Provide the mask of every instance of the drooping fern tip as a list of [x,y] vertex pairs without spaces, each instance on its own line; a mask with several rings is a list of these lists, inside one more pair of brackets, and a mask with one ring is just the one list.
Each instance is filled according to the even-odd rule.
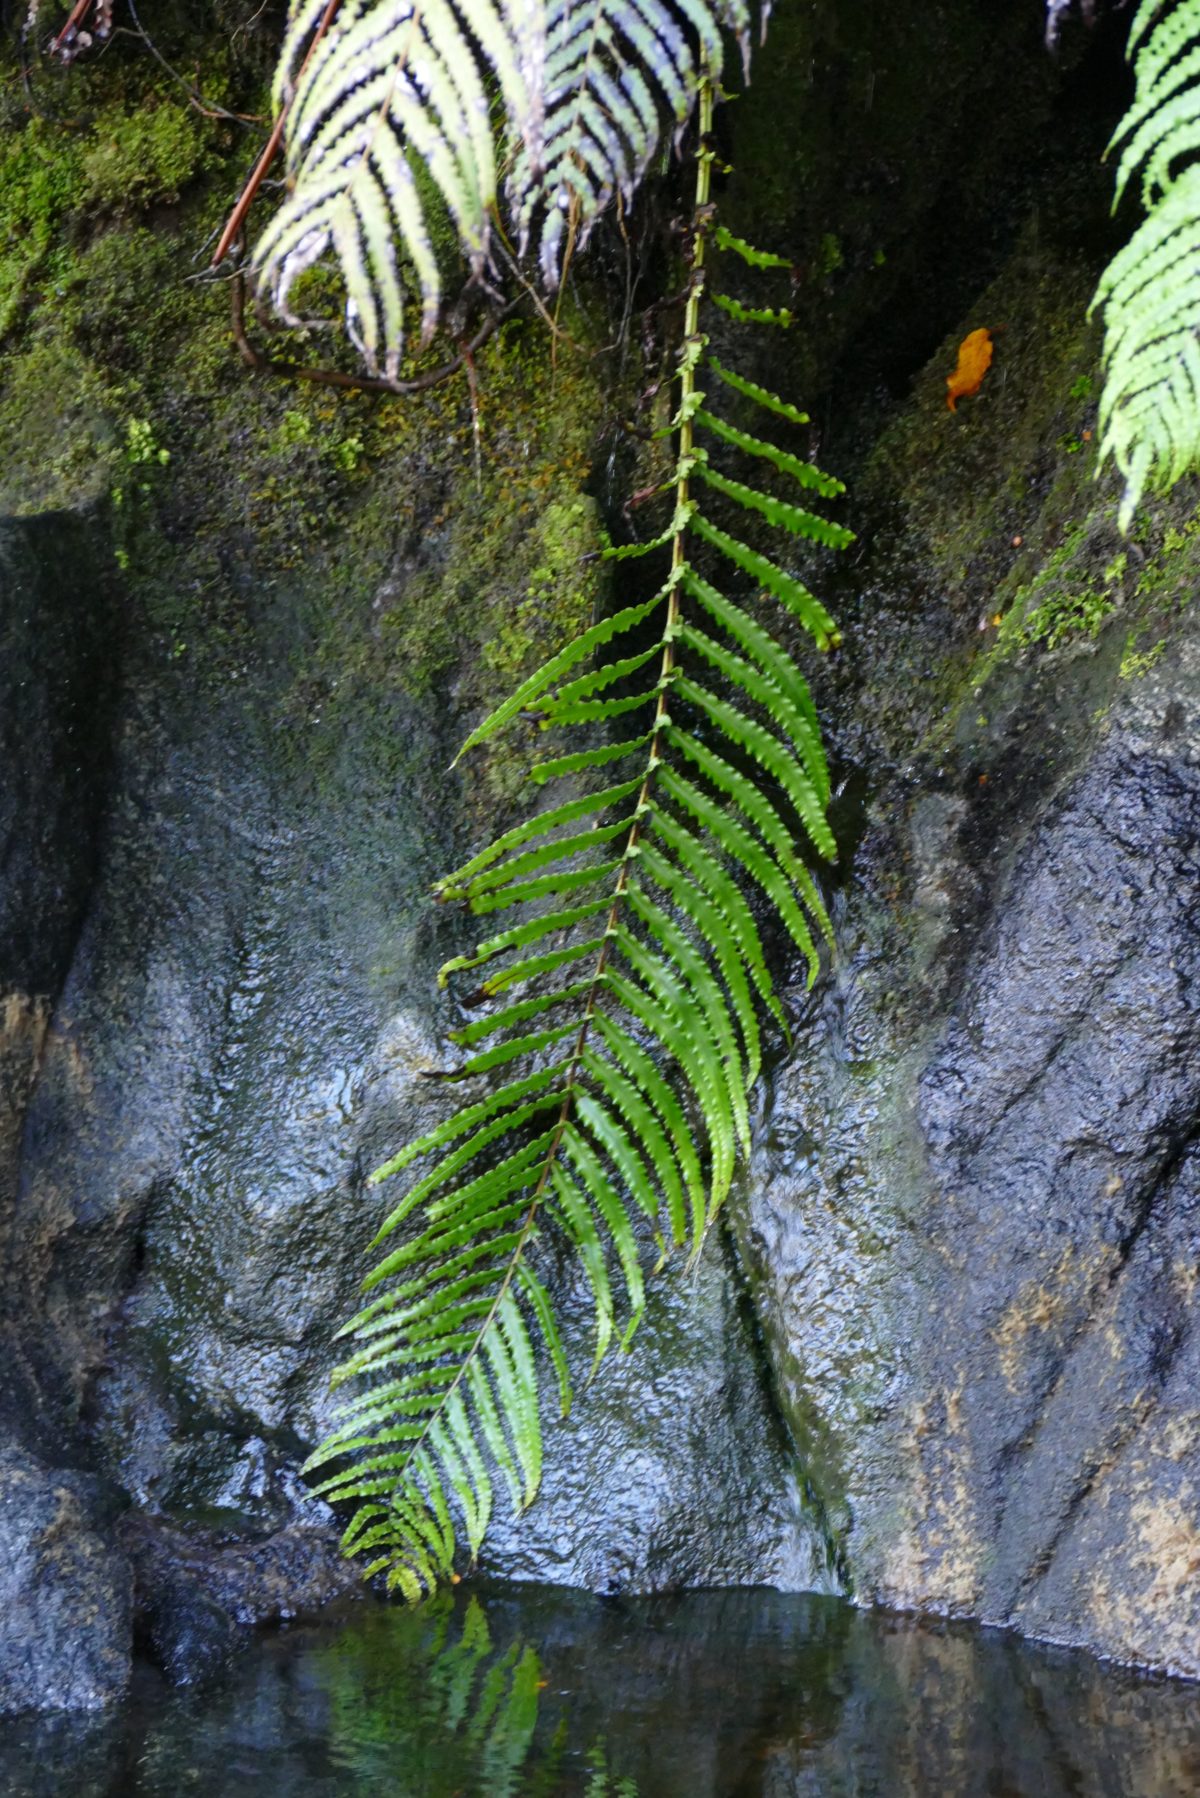
[[[665,559],[658,589],[579,633],[469,735],[464,751],[535,717],[580,742],[533,764],[531,779],[551,790],[550,804],[503,833],[439,883],[438,893],[488,920],[481,942],[442,968],[443,984],[464,975],[487,1010],[452,1032],[468,1097],[462,1108],[378,1170],[377,1180],[417,1173],[380,1226],[363,1306],[342,1333],[353,1345],[334,1382],[354,1390],[333,1433],[309,1461],[328,1500],[356,1505],[344,1544],[412,1600],[433,1589],[464,1555],[473,1563],[485,1540],[499,1477],[518,1511],[536,1496],[542,1467],[540,1368],[551,1371],[561,1412],[572,1403],[572,1352],[559,1331],[552,1295],[559,1256],[570,1253],[590,1291],[594,1315],[593,1372],[614,1341],[627,1346],[645,1306],[644,1262],[677,1247],[696,1255],[751,1143],[749,1092],[762,1067],[764,1017],[786,1027],[760,924],[764,908],[790,937],[814,980],[831,927],[810,862],[834,858],[829,775],[813,700],[801,670],[765,620],[771,609],[790,618],[822,649],[837,641],[836,625],[783,550],[758,547],[758,533],[838,549],[851,535],[807,504],[837,495],[841,485],[766,432],[807,422],[791,403],[734,372],[710,354],[704,328],[711,236],[711,81],[702,87],[694,236],[675,384],[670,522],[664,536],[614,553]],[[723,246],[757,268],[772,262],[728,237]]]

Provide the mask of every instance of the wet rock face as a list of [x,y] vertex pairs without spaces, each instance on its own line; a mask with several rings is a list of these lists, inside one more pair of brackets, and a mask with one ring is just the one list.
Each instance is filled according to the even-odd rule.
[[[542,1493],[530,1511],[518,1518],[501,1514],[493,1524],[482,1564],[510,1578],[549,1581],[607,1594],[664,1592],[689,1587],[775,1585],[790,1590],[831,1590],[826,1543],[805,1509],[800,1484],[749,1337],[748,1311],[727,1246],[716,1238],[693,1273],[660,1279],[628,1357],[615,1355],[550,1439]],[[586,1344],[594,1326],[587,1292],[567,1294],[559,1312],[568,1341]]]
[[[98,841],[54,975],[10,1016],[10,1042],[23,1050],[19,1112],[10,1104],[11,1184],[6,1295],[8,1406],[47,1460],[95,1468],[127,1515],[114,1526],[63,1513],[83,1556],[123,1555],[134,1566],[138,1640],[177,1681],[200,1682],[220,1668],[239,1629],[312,1608],[357,1581],[337,1556],[338,1521],[307,1490],[298,1469],[331,1420],[328,1380],[337,1326],[355,1310],[369,1240],[387,1200],[366,1187],[365,1174],[435,1119],[444,1095],[423,1071],[444,1061],[432,973],[440,959],[425,894],[464,829],[439,707],[386,688],[326,717],[308,698],[304,594],[271,601],[242,645],[235,675],[207,685],[140,625],[131,629],[124,683],[107,697],[112,742],[86,813]],[[821,1544],[800,1520],[796,1477],[762,1385],[753,1325],[718,1251],[697,1282],[655,1299],[628,1362],[616,1356],[579,1399],[569,1432],[548,1439],[546,1492],[527,1526],[500,1525],[487,1551],[492,1570],[615,1590],[820,1579]],[[0,1706],[90,1703],[79,1677],[20,1685],[0,1657]],[[49,564],[35,615],[52,644],[74,590]],[[47,883],[69,834],[26,835],[26,863]],[[0,1609],[0,1641],[18,1655],[23,1611]],[[13,753],[35,733],[18,706],[8,717]],[[569,1294],[585,1361],[588,1308]],[[14,523],[10,533],[23,555],[31,533]]]
[[1187,618],[1141,678],[1120,677],[1123,622],[1097,645],[1051,661],[1027,655],[969,696],[950,750],[913,766],[880,793],[841,915],[842,964],[807,1014],[799,1053],[775,1085],[743,1226],[786,1409],[840,1540],[847,1579],[859,1597],[983,1618],[1195,1675],[1200,1672],[1200,1083],[1200,931],[1200,628]]
[[361,1591],[358,1575],[340,1554],[335,1541],[305,1522],[256,1539],[214,1540],[210,1534],[179,1529],[148,1513],[129,1511],[117,1521],[116,1539],[132,1570],[135,1607],[142,1644],[173,1685],[208,1685],[224,1673],[250,1625],[288,1621],[302,1613],[314,1613],[333,1599]]
[[56,994],[67,965],[94,874],[99,818],[106,787],[118,639],[114,589],[96,538],[81,519],[68,516],[33,520],[21,531],[0,536],[0,755],[5,771],[0,801],[0,995],[25,994],[32,1005]]
[[[1027,167],[997,196],[994,148],[971,163],[976,89],[955,83],[955,126],[937,153],[973,191],[966,212],[923,190],[925,121],[941,106],[948,45],[1011,95],[990,9],[955,0],[871,48],[872,7],[849,9],[856,47],[828,115],[867,109],[870,143],[835,143],[836,175],[784,163],[763,208],[790,235],[807,345],[845,357],[827,413],[831,448],[885,426],[859,491],[844,650],[819,693],[837,763],[873,796],[837,907],[840,960],[813,997],[796,994],[797,1048],[762,1099],[758,1147],[735,1224],[756,1318],[715,1239],[696,1281],[656,1291],[628,1362],[613,1357],[548,1449],[544,1497],[518,1527],[500,1517],[487,1551],[492,1571],[625,1593],[713,1583],[837,1584],[864,1598],[971,1614],[1198,1672],[1197,1158],[1194,1148],[1198,634],[1173,615],[1150,673],[1121,677],[1125,620],[1053,657],[1030,649],[978,691],[965,683],[1019,546],[1049,565],[1070,522],[1094,537],[1096,570],[1121,550],[1081,468],[1096,355],[1083,321],[1098,267],[1075,186]],[[188,441],[235,445],[225,510],[164,496],[159,568],[119,640],[104,535],[82,518],[30,519],[6,533],[0,599],[0,1221],[6,1237],[0,1439],[13,1443],[13,1601],[0,1615],[0,1704],[85,1704],[122,1686],[129,1600],[115,1601],[111,1659],[93,1667],[51,1598],[36,1681],[17,1649],[29,1596],[66,1588],[39,1548],[58,1516],[82,1593],[116,1592],[130,1562],[139,1637],[182,1683],[219,1670],[238,1628],[305,1608],[340,1590],[335,1521],[307,1494],[298,1468],[328,1423],[332,1331],[351,1312],[380,1203],[364,1175],[436,1116],[443,1018],[432,1008],[432,970],[449,950],[424,901],[430,880],[492,821],[493,791],[448,782],[455,710],[481,701],[445,643],[485,595],[491,620],[523,617],[537,585],[512,550],[447,564],[444,501],[469,464],[437,463],[405,513],[323,541],[305,498],[286,558],[253,562],[283,498],[245,524],[242,488],[293,414],[252,413],[232,376],[229,414]],[[982,394],[948,415],[943,378],[965,330],[1003,321],[1007,329]],[[1036,2],[1004,26],[1034,46],[1009,141],[1050,117]],[[1011,253],[1014,262],[907,393],[911,360]],[[312,433],[328,468],[362,439],[340,418]],[[1095,121],[1059,160],[1090,171],[1109,132]],[[187,370],[168,362],[172,427],[194,406]],[[885,355],[857,376],[848,364],[895,309]],[[952,273],[929,266],[949,216],[964,219]],[[798,38],[778,75],[789,106],[810,52]],[[402,457],[362,476],[387,512]],[[513,645],[483,637],[461,652],[491,672]],[[1036,175],[1036,215],[1022,240],[1020,182]],[[910,239],[920,270],[885,277]],[[99,1474],[112,1497],[99,1505],[77,1466]],[[466,509],[454,528],[464,540],[489,522]],[[996,215],[978,265],[966,252]]]
[[[24,530],[0,535],[0,991],[0,1606],[0,1711],[36,1707],[94,1710],[121,1696],[129,1678],[131,1647],[131,1580],[128,1566],[111,1542],[95,1482],[58,1465],[66,1433],[47,1422],[36,1401],[26,1327],[30,1300],[17,1274],[15,1215],[28,1110],[50,1043],[54,1008],[74,952],[95,871],[116,667],[113,590],[94,537],[82,520],[35,520]],[[40,1438],[46,1459],[30,1451]]]
[[[765,1096],[756,1159],[737,1222],[784,1410],[850,1589],[861,1600],[976,1617],[1194,1675],[1200,1672],[1200,1417],[1195,1400],[1200,1304],[1197,1174],[1200,771],[1196,492],[1181,487],[1166,508],[1145,506],[1128,541],[1116,531],[1116,481],[1092,466],[1099,344],[1085,320],[1104,252],[1103,203],[1086,153],[1047,185],[1048,205],[894,411],[856,483],[860,543],[837,606],[847,645],[822,682],[822,709],[847,791],[839,826],[847,856],[834,901],[838,957],[814,995],[795,993],[796,1047]],[[946,412],[944,380],[969,329],[1004,320],[996,371],[962,417]]]
[[80,1476],[48,1469],[33,1456],[10,1448],[0,1454],[0,1710],[47,1709],[97,1710],[123,1695],[132,1664],[131,1579],[129,1567],[96,1524],[91,1493]]
[[[1090,764],[1024,846],[999,909],[993,941],[977,962],[919,1086],[918,1118],[928,1152],[935,1244],[963,1274],[940,1314],[938,1385],[958,1396],[958,1429],[976,1489],[956,1525],[993,1546],[986,1563],[964,1569],[975,1607],[992,1616],[1034,1617],[1048,1634],[1058,1613],[1105,1634],[1116,1653],[1154,1655],[1196,1671],[1200,1591],[1161,1560],[1171,1514],[1200,1472],[1196,1435],[1196,1291],[1200,1219],[1193,1140],[1200,1120],[1197,902],[1200,898],[1197,643],[1189,642],[1165,680],[1130,705]],[[946,1531],[950,1508],[936,1507],[928,1527]]]
[[[5,1245],[4,1265],[11,1266],[10,1228],[18,1178],[21,1133],[28,1104],[47,1046],[50,1017],[70,965],[93,880],[110,751],[117,640],[114,597],[105,559],[92,532],[77,518],[35,520],[18,532],[0,533],[0,907],[0,1243]],[[0,1376],[0,1402],[11,1375],[11,1364]]]

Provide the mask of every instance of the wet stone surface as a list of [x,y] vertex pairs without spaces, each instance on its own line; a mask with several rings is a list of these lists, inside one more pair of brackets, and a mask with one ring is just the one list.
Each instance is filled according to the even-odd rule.
[[79,1475],[49,1469],[30,1455],[11,1447],[0,1452],[0,1687],[6,1709],[98,1710],[120,1699],[127,1688],[131,1664],[132,1581],[129,1566],[101,1527],[89,1483]]
[[[863,642],[841,728],[877,768],[851,871],[836,897],[839,953],[827,984],[809,1000],[797,993],[798,1045],[765,1099],[759,1151],[737,1222],[785,1412],[836,1542],[847,1583],[859,1598],[987,1619],[1196,1676],[1200,1670],[1200,1443],[1195,1360],[1200,1348],[1200,1193],[1197,1170],[1200,933],[1200,630],[1190,609],[1193,494],[1178,494],[1165,556],[1125,549],[1112,524],[1112,501],[1073,487],[1064,524],[1063,467],[1032,451],[1026,487],[999,479],[991,542],[965,570],[946,531],[953,508],[990,503],[961,485],[972,444],[933,437],[933,405],[921,395],[902,429],[931,441],[920,466],[879,475],[906,493],[906,525],[866,566],[866,609],[884,581],[889,625]],[[1031,603],[1013,568],[1026,533],[1047,531],[1083,559],[1051,558],[1035,597],[1098,592],[1107,568],[1146,570],[1094,628],[1051,655],[1015,630],[969,674],[971,641]],[[997,289],[1032,368],[1053,342],[1027,283]],[[1035,443],[1032,415],[1048,390],[1031,386],[1006,399],[1013,445]],[[1159,638],[1148,666],[1129,656],[1145,617]],[[922,582],[948,606],[940,617]]]
[[582,1798],[923,1798],[942,1791],[960,1798],[1189,1798],[1200,1778],[1200,1705],[1193,1687],[1138,1678],[1085,1655],[1036,1647],[997,1633],[860,1614],[835,1599],[761,1592],[692,1593],[677,1598],[604,1600],[554,1589],[481,1587],[414,1613],[371,1605],[260,1641],[206,1687],[166,1690],[154,1674],[140,1669],[129,1701],[104,1719],[47,1717],[10,1722],[0,1749],[0,1787],[20,1798],[43,1798],[67,1788],[84,1798],[120,1791],[156,1798],[188,1789],[237,1795],[269,1789],[292,1798],[387,1791],[407,1798],[495,1798],[540,1791]]
[[[441,725],[430,708],[392,692],[300,742],[276,723],[289,672],[277,635],[304,608],[283,594],[266,613],[237,685],[205,693],[143,641],[132,643],[124,679],[106,699],[113,735],[97,865],[58,976],[9,1002],[6,1047],[14,1066],[6,1227],[9,1411],[44,1458],[92,1470],[107,1497],[103,1518],[79,1513],[80,1553],[132,1564],[137,1640],[179,1681],[202,1681],[218,1672],[239,1630],[314,1607],[355,1582],[337,1555],[338,1522],[307,1490],[298,1469],[332,1418],[328,1387],[336,1327],[355,1309],[368,1241],[387,1199],[365,1187],[365,1173],[435,1118],[443,1096],[423,1072],[444,1060],[431,999],[438,956],[424,895],[460,824]],[[655,1295],[629,1360],[615,1356],[585,1391],[549,1460],[544,1495],[528,1528],[501,1523],[487,1549],[492,1570],[616,1590],[821,1579],[823,1545],[801,1518],[797,1476],[764,1390],[753,1321],[715,1241],[697,1280]],[[91,1703],[71,1682],[24,1682],[0,1680],[0,1706]],[[75,589],[46,578],[34,622],[52,639]],[[33,1541],[43,1521],[0,1467],[0,1495]],[[579,1327],[581,1388],[586,1387],[586,1301],[568,1290],[563,1301]],[[129,1596],[113,1620],[129,1668]],[[16,1655],[23,1615],[14,1608],[0,1626]],[[315,784],[331,747],[338,757],[332,787]],[[64,838],[51,835],[38,866],[64,852]],[[13,523],[9,533],[20,554],[32,528]]]
[[[755,1157],[732,1213],[736,1246],[714,1235],[696,1280],[656,1290],[629,1360],[612,1359],[548,1449],[544,1499],[518,1529],[501,1520],[487,1550],[490,1570],[628,1595],[707,1583],[843,1586],[860,1598],[984,1617],[1199,1673],[1200,1455],[1195,1027],[1198,636],[1184,609],[1200,578],[1187,488],[1126,547],[1113,531],[1113,485],[1091,483],[1098,345],[1085,311],[1111,240],[1103,149],[1120,68],[1045,61],[1038,0],[1005,16],[979,0],[941,0],[898,24],[865,3],[797,12],[742,136],[748,232],[792,259],[793,348],[758,372],[814,409],[813,451],[852,477],[858,545],[826,590],[846,629],[840,656],[811,670],[839,779],[838,959],[814,995],[791,994],[796,1046],[761,1096]],[[577,424],[539,436],[529,525],[498,533],[474,497],[465,409],[384,450],[372,423],[299,417],[309,460],[286,460],[290,390],[273,409],[226,367],[223,313],[216,346],[180,331],[144,361],[163,371],[154,416],[181,446],[137,536],[155,571],[123,590],[101,514],[53,514],[4,526],[0,564],[0,1221],[4,1240],[0,1503],[10,1580],[0,1612],[0,1707],[90,1706],[123,1690],[135,1641],[196,1698],[220,1685],[243,1631],[338,1596],[337,1523],[307,1494],[298,1468],[328,1422],[332,1330],[351,1312],[380,1203],[367,1172],[436,1115],[443,1024],[431,978],[454,930],[424,903],[429,881],[490,823],[514,769],[462,788],[445,773],[463,719],[522,646],[461,634],[464,619],[541,624],[543,560],[567,594],[595,543],[575,474],[592,452]],[[1016,1677],[963,1664],[956,1635],[926,1637],[820,1608],[853,1649],[822,1722],[741,1744],[773,1792],[831,1790],[883,1740],[920,1790],[997,1767],[1007,1789],[1175,1792],[1187,1755],[1141,1733],[1147,1687],[1120,1687],[1133,1747],[1072,1750],[1042,1788],[983,1733],[981,1704],[1020,1737],[1036,1704]],[[977,398],[947,413],[944,377],[967,330],[1003,323],[995,367]],[[265,1740],[286,1743],[310,1688],[265,1661]],[[1038,605],[1094,619],[1057,649],[996,625]],[[123,1721],[90,1736],[111,1787],[141,1762]],[[80,1735],[67,1724],[29,1735],[45,1769],[78,1769]],[[381,457],[313,523],[339,450]],[[143,1790],[178,1790],[179,1750],[166,1721],[162,1765]],[[1118,1691],[1083,1676],[1061,1728]],[[927,1693],[957,1693],[923,1762]],[[525,447],[545,418],[490,419]],[[896,1693],[886,1728],[852,1694]],[[792,157],[777,127],[809,90]],[[772,1677],[794,1689],[802,1662],[779,1649]],[[944,1757],[969,1723],[970,1775]],[[107,482],[88,439],[64,445]],[[120,287],[121,329],[143,330]],[[272,495],[248,523],[246,487]],[[222,1724],[202,1749],[224,1765]]]

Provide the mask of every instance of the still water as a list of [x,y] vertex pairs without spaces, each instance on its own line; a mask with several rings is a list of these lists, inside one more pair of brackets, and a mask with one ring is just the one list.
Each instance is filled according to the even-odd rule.
[[1200,1791],[1200,1687],[1145,1680],[1073,1652],[1034,1648],[997,1633],[860,1613],[834,1599],[742,1591],[639,1600],[598,1599],[559,1590],[474,1587],[440,1598],[418,1614],[362,1603],[339,1616],[256,1640],[214,1687],[171,1690],[143,1669],[128,1706],[108,1718],[7,1721],[0,1737],[0,1792],[30,1798],[269,1794],[283,1798],[385,1793],[430,1798],[910,1798],[1191,1798]]

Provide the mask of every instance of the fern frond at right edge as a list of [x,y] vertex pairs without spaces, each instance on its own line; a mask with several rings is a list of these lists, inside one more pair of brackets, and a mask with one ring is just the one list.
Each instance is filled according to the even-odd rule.
[[[671,554],[660,589],[582,632],[470,734],[464,752],[515,722],[584,730],[583,747],[544,758],[530,775],[566,795],[496,839],[438,885],[441,894],[489,920],[484,941],[443,968],[441,980],[470,976],[466,1004],[483,1013],[451,1034],[467,1057],[453,1078],[471,1082],[472,1096],[458,1112],[378,1171],[381,1180],[423,1163],[423,1171],[390,1211],[375,1240],[386,1252],[366,1280],[367,1302],[341,1333],[354,1343],[334,1382],[356,1388],[338,1427],[310,1460],[330,1501],[357,1505],[343,1544],[412,1600],[431,1590],[483,1544],[499,1473],[517,1510],[532,1502],[542,1474],[537,1337],[567,1410],[571,1359],[556,1322],[547,1277],[564,1245],[576,1258],[595,1305],[594,1367],[615,1337],[627,1344],[643,1309],[645,1239],[698,1249],[750,1143],[749,1091],[762,1067],[761,1012],[784,1022],[748,887],[757,888],[816,976],[828,917],[798,844],[831,859],[830,782],[812,700],[800,670],[753,610],[728,597],[703,569],[722,568],[794,617],[821,649],[839,640],[832,618],[794,572],[738,535],[739,512],[790,536],[840,548],[851,535],[798,502],[842,489],[801,457],[717,416],[716,393],[732,395],[743,415],[806,423],[790,404],[718,363],[702,327],[710,211],[712,80],[700,87],[701,129],[690,285],[675,387],[673,519],[656,543],[614,551],[616,556]],[[722,446],[784,478],[799,498],[780,499],[721,470],[712,454]],[[725,234],[721,245],[761,266],[766,259]]]
[[1125,480],[1119,523],[1125,531],[1146,488],[1166,489],[1190,469],[1200,468],[1200,0],[1142,0],[1130,33],[1128,53],[1134,61],[1137,93],[1112,142],[1121,150],[1114,207],[1138,173],[1147,216],[1104,273],[1093,302],[1104,314],[1104,384],[1100,412],[1100,463],[1112,457]]

